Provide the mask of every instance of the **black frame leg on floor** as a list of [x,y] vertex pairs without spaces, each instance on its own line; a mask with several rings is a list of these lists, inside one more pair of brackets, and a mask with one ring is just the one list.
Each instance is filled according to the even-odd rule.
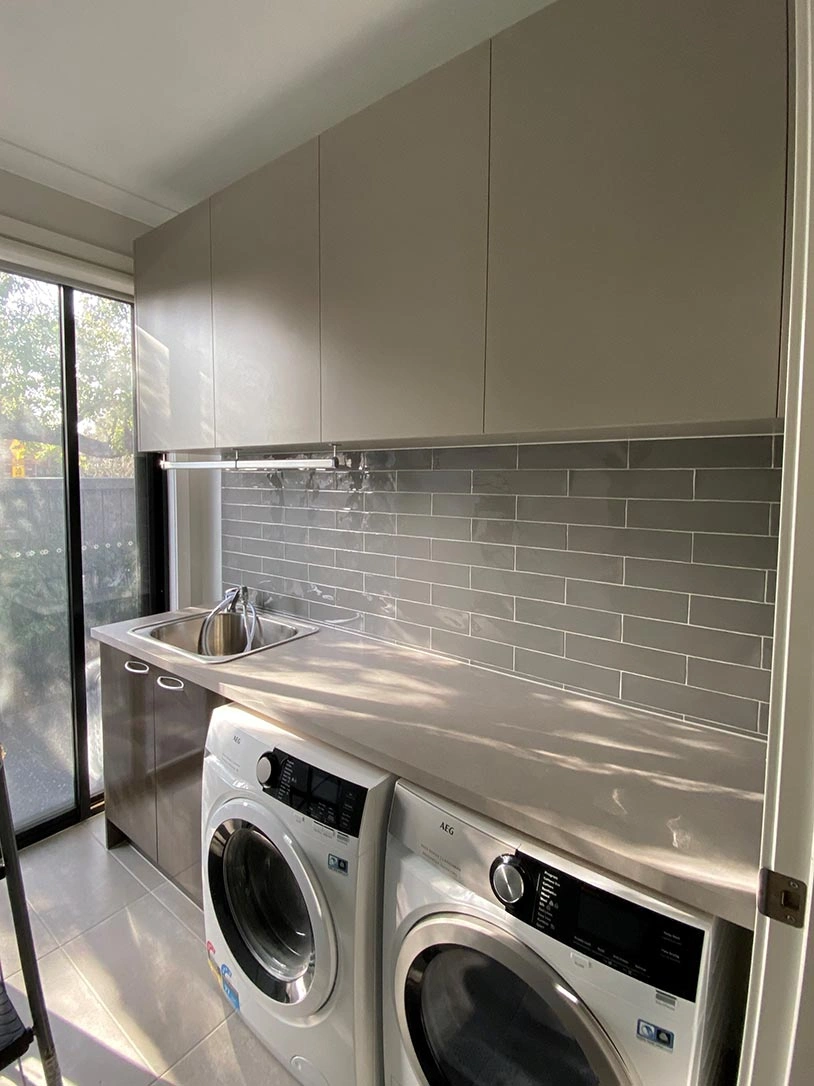
[[0,744],[0,851],[2,855],[4,875],[8,885],[9,899],[20,959],[33,1025],[33,1030],[39,1049],[46,1086],[62,1086],[62,1079],[42,988],[25,893],[21,866],[18,854],[9,799],[5,766],[5,751]]

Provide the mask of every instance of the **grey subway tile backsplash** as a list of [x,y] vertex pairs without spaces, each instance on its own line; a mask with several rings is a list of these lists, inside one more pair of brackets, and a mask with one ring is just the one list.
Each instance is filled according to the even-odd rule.
[[386,576],[374,574],[365,574],[364,579],[364,590],[369,593],[383,595],[425,603],[430,603],[432,587],[429,583],[390,576]]
[[562,632],[528,623],[500,619],[479,615],[473,615],[471,625],[472,636],[504,644],[528,648],[543,652],[561,655],[563,651],[564,637]]
[[223,585],[247,584],[262,605],[490,667],[687,720],[765,733],[770,672],[779,513],[781,440],[770,436],[579,442],[342,452],[345,468],[335,473],[284,471],[224,476],[222,496]]
[[566,589],[566,604],[644,617],[659,618],[671,621],[686,621],[688,609],[688,595],[679,593],[574,580],[569,580]]
[[410,601],[399,600],[397,604],[397,617],[401,620],[430,627],[451,630],[462,633],[468,633],[470,629],[470,616],[467,612],[458,609],[432,606]]
[[672,501],[636,500],[628,502],[628,526],[633,527],[705,532],[739,533],[760,535],[768,533],[769,519],[769,508],[767,503],[756,502],[752,503],[729,501],[694,501],[690,502]]
[[775,569],[777,564],[778,540],[769,536],[754,536],[696,533],[693,538],[692,561],[701,564],[744,567],[752,569]]
[[569,497],[561,498],[531,497],[519,497],[518,502],[518,519],[558,522],[566,524],[581,524],[625,526],[625,500],[614,499]]
[[456,608],[483,615],[512,619],[514,615],[514,601],[512,597],[484,591],[440,585],[432,585],[432,604],[441,606]]
[[760,436],[666,439],[630,441],[630,468],[644,467],[649,468],[716,467],[739,468],[772,467],[773,458],[773,439],[771,435]]
[[517,547],[516,569],[532,572],[583,580],[608,581],[614,583],[622,583],[624,573],[624,562],[621,557],[548,549],[533,549]]
[[507,521],[500,521],[484,519],[472,519],[472,541],[490,542],[530,547],[542,547],[556,549],[564,549],[567,544],[568,525],[517,520]]
[[695,472],[695,498],[704,500],[709,499],[755,501],[779,501],[780,497],[781,473],[779,469],[772,468],[735,470],[727,469],[700,469]]
[[672,652],[758,667],[761,661],[761,639],[757,636],[695,626],[688,624],[660,621],[625,615],[623,621],[623,640],[632,644],[652,647]]
[[692,556],[693,536],[688,532],[660,531],[643,529],[594,527],[581,525],[568,525],[568,546],[571,550],[604,554],[690,562]]
[[527,623],[565,631],[589,634],[608,639],[621,639],[622,616],[608,612],[604,613],[575,606],[518,598],[516,602],[515,614],[518,620]]
[[398,557],[396,564],[396,573],[399,578],[422,580],[437,584],[465,587],[470,584],[470,569],[468,565],[429,561],[404,557]]
[[459,517],[508,520],[515,521],[517,504],[515,495],[459,494],[437,494],[433,496],[432,509],[433,514]]
[[766,636],[772,636],[773,628],[774,607],[770,604],[745,602],[733,600],[699,596],[693,598],[691,603],[690,620],[695,625],[746,632]]
[[432,495],[427,493],[368,492],[364,496],[364,507],[366,512],[428,514],[432,513]]
[[339,550],[336,554],[336,565],[341,568],[369,573],[388,575],[394,575],[396,568],[396,558],[392,555],[376,553]]
[[769,701],[770,671],[701,659],[690,658],[688,662],[687,682],[693,686],[715,691],[727,692],[740,697],[761,701]]
[[622,678],[621,699],[640,705],[650,705],[670,711],[681,713],[688,717],[714,722],[750,731],[756,731],[758,719],[758,702],[689,686],[684,684],[669,683],[646,677],[624,674]]
[[432,558],[437,561],[454,562],[473,565],[492,566],[497,568],[510,569],[514,566],[515,555],[513,547],[474,542],[464,542],[441,540],[432,540]]
[[511,596],[543,600],[562,603],[565,597],[565,579],[560,577],[517,571],[502,570],[484,567],[471,567],[471,588],[492,592],[496,592]]
[[420,536],[440,539],[469,540],[471,536],[471,523],[469,519],[457,516],[426,516],[398,514],[396,531],[401,535]]
[[461,447],[440,448],[432,451],[432,467],[436,469],[462,469],[466,470],[485,469],[513,469],[517,467],[518,449],[517,445],[501,445],[503,446]]
[[365,534],[364,539],[364,546],[367,551],[397,557],[430,558],[432,540],[428,537],[414,536],[395,536],[380,534]]
[[417,471],[399,471],[396,487],[398,491],[438,493],[472,493],[472,472],[467,470],[438,470],[433,472]]
[[473,472],[472,493],[515,495],[563,495],[567,493],[568,481],[567,472],[559,470],[477,470]]
[[694,472],[690,470],[675,470],[671,471],[638,469],[622,470],[570,470],[568,495],[590,497],[619,497],[673,499],[689,499],[693,497]]
[[527,675],[603,695],[614,697],[619,696],[620,680],[620,672],[555,656],[540,653],[519,648],[515,655],[515,669],[519,674]]
[[599,665],[607,668],[679,682],[685,682],[688,661],[683,655],[568,632],[565,643],[565,655],[571,659]]
[[705,595],[714,594],[720,596],[759,601],[764,599],[766,576],[764,570],[736,568],[712,565],[702,565],[685,562],[670,562],[657,560],[630,558],[625,561],[625,584],[629,585]]
[[569,442],[534,445],[521,445],[519,449],[518,468],[626,468],[628,459],[628,441],[597,441],[595,442]]
[[380,616],[365,614],[364,619],[364,631],[371,636],[413,647],[429,649],[431,645],[431,628]]
[[436,650],[466,660],[506,670],[513,670],[514,651],[512,646],[459,634],[444,630],[433,629],[431,633],[431,647]]

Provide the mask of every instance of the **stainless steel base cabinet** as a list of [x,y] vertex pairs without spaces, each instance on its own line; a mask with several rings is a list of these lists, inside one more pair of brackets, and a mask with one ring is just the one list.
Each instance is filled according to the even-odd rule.
[[158,866],[202,908],[203,903],[200,847],[201,825],[201,797],[204,750],[210,715],[226,699],[164,672],[156,676],[154,690],[157,856]]
[[126,837],[200,906],[202,902],[199,843],[200,837],[202,768],[205,740],[211,711],[225,699],[144,661],[103,645],[101,655],[106,824],[108,845]]
[[106,821],[136,845],[141,852],[155,863],[157,858],[153,689],[155,678],[151,666],[142,661],[102,644],[101,651],[103,737]]

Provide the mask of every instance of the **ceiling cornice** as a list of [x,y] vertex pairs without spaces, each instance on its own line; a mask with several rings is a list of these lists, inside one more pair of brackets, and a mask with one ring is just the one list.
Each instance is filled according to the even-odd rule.
[[42,155],[7,141],[0,139],[0,168],[74,197],[88,202],[149,226],[157,226],[171,218],[182,209],[166,207]]

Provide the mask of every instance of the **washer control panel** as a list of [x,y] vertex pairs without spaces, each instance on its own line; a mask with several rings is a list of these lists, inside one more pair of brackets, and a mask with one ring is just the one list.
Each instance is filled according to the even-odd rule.
[[358,838],[367,791],[364,787],[338,777],[287,753],[278,746],[273,751],[264,753],[257,761],[257,776],[264,792],[278,801],[339,832]]
[[512,858],[512,873],[518,872],[522,879],[523,894],[512,903],[501,891],[504,885],[497,879],[510,857],[500,856],[492,868],[493,890],[510,914],[578,952],[669,994],[695,1002],[705,939],[704,931],[594,886],[519,851]]

